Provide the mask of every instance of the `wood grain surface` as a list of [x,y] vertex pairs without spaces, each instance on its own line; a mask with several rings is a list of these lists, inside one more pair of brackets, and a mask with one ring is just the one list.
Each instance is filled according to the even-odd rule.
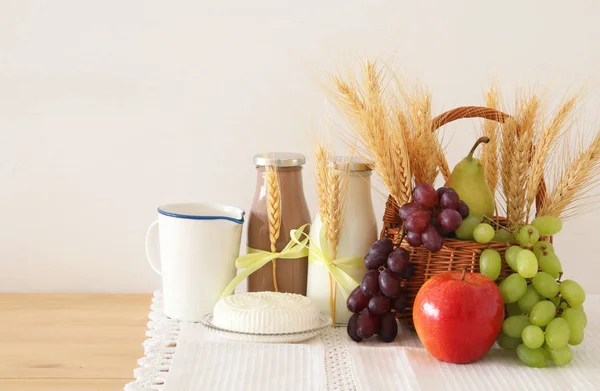
[[125,384],[133,380],[133,369],[137,367],[136,360],[143,356],[143,344],[151,299],[151,295],[59,294],[0,294],[0,390],[21,391],[29,390],[44,391],[62,390],[66,391],[75,390],[87,391],[122,390]]

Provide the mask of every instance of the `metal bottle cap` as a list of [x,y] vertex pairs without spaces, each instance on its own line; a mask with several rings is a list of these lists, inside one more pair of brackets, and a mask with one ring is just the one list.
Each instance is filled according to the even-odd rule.
[[271,152],[264,154],[258,154],[254,156],[254,164],[257,166],[289,167],[295,167],[304,165],[306,163],[306,159],[304,155],[298,153],[282,152]]
[[372,171],[374,166],[374,162],[360,157],[340,156],[336,156],[332,159],[336,167],[341,170],[348,169],[352,172]]

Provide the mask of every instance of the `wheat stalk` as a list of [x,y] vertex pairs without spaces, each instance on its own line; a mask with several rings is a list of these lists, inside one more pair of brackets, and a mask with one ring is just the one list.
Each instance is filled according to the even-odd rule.
[[328,170],[328,159],[326,149],[322,143],[317,143],[315,154],[316,166],[316,180],[318,200],[319,214],[323,220],[329,214],[328,209],[327,194],[328,182],[327,168]]
[[355,79],[350,76],[347,81],[338,76],[333,77],[333,101],[352,126],[351,130],[355,138],[362,142],[361,154],[375,163],[375,170],[396,203],[401,205],[409,201],[413,184],[423,182],[433,183],[440,171],[446,180],[451,173],[440,142],[436,135],[432,130],[431,95],[423,88],[418,87],[407,91],[401,84],[398,77],[390,71],[392,81],[396,82],[396,91],[390,91],[389,75],[383,73],[375,62],[366,60],[364,66],[364,81],[360,89]]
[[[344,207],[348,189],[349,165],[344,162],[332,161],[325,146],[320,141],[317,145],[315,153],[317,170],[317,188],[319,204],[319,212],[325,233],[326,239],[332,250],[331,258],[337,259],[337,249],[340,239],[342,219],[344,212]],[[333,324],[335,324],[335,307],[337,291],[337,285],[334,280],[332,274],[329,275],[330,293],[330,311],[332,315]]]
[[515,168],[519,185],[519,192],[517,198],[518,202],[513,203],[513,215],[515,218],[515,222],[521,223],[527,219],[526,212],[526,185],[529,177],[533,152],[533,146],[536,133],[536,129],[539,121],[538,115],[539,115],[540,102],[537,96],[533,95],[531,98],[523,100],[517,103],[517,114],[519,125],[517,136],[518,140],[515,153],[516,161]]
[[[271,248],[271,252],[276,252],[276,243],[280,235],[281,221],[281,197],[279,184],[276,171],[272,166],[267,165],[266,168],[267,190],[267,203],[268,219],[269,239]],[[276,258],[272,260],[273,267],[273,282],[275,291],[278,292],[277,276],[276,269]]]
[[401,112],[397,112],[395,118],[397,122],[396,127],[398,130],[391,132],[389,139],[390,144],[393,148],[390,158],[390,164],[396,166],[398,174],[399,185],[398,188],[399,194],[394,198],[399,205],[403,205],[411,198],[412,188],[412,173],[410,165],[410,156],[408,148],[410,137],[410,128],[405,115]]
[[586,149],[581,148],[576,155],[566,167],[565,171],[546,201],[538,212],[538,214],[543,216],[548,215],[566,218],[571,217],[565,213],[577,209],[577,203],[590,199],[589,192],[591,188],[600,182],[600,132],[598,132],[595,138]]
[[334,259],[340,239],[341,227],[341,220],[347,194],[349,176],[350,172],[349,167],[349,163],[351,159],[347,161],[336,161],[332,159],[323,143],[318,142],[315,152],[317,171],[317,188],[319,204],[319,213],[325,229],[326,238],[334,252]]
[[365,67],[365,72],[366,90],[365,97],[366,109],[364,115],[372,140],[371,145],[376,145],[377,150],[373,151],[378,158],[380,168],[384,171],[383,180],[386,186],[390,191],[394,198],[403,198],[406,191],[404,188],[406,178],[402,178],[403,173],[399,173],[395,164],[396,150],[402,147],[393,145],[391,125],[392,124],[387,111],[382,94],[381,83],[381,74],[378,72],[375,64],[367,60]]
[[335,260],[337,256],[337,247],[339,243],[340,235],[340,221],[342,216],[343,202],[341,202],[341,176],[339,171],[334,167],[328,171],[328,194],[329,208],[326,223],[326,235],[327,239],[331,245],[332,251],[333,252],[332,256]]
[[535,146],[530,166],[530,174],[527,179],[526,192],[526,218],[529,218],[533,204],[538,193],[543,176],[546,160],[555,143],[559,138],[570,115],[577,104],[578,97],[571,97],[562,103],[556,114],[552,120],[542,131]]
[[365,64],[365,92],[361,93],[353,79],[347,82],[338,77],[334,77],[333,81],[335,89],[334,102],[352,125],[351,129],[356,139],[360,140],[363,145],[362,155],[366,158],[375,162],[375,168],[389,192],[399,205],[406,203],[410,197],[412,175],[410,169],[410,164],[406,145],[397,144],[405,141],[403,137],[398,137],[394,133],[403,131],[395,127],[398,123],[396,118],[390,118],[390,110],[385,103],[385,92],[382,88],[382,75],[377,69],[376,64],[367,60]]
[[333,79],[335,87],[340,94],[339,97],[345,101],[347,107],[354,111],[354,115],[358,117],[360,116],[362,111],[365,107],[361,97],[357,94],[356,89],[352,87],[338,76],[334,76]]
[[415,184],[424,183],[433,183],[439,171],[438,168],[439,164],[438,145],[436,135],[432,132],[431,97],[424,89],[417,88],[411,97],[409,111],[413,134],[410,152],[411,154],[411,162],[413,166],[413,173],[415,177]]
[[428,99],[429,101],[426,126],[423,130],[429,129],[429,132],[424,132],[423,134],[427,140],[427,144],[432,146],[436,169],[432,173],[433,177],[430,182],[432,185],[437,176],[437,172],[441,173],[445,181],[449,180],[451,175],[451,171],[448,164],[442,145],[436,134],[437,129],[433,130],[432,126],[431,101],[431,97],[428,93]]
[[395,117],[396,125],[405,141],[405,143],[407,146],[411,137],[411,128],[408,118],[407,120],[407,115],[402,107],[398,104],[398,107],[395,108]]
[[441,143],[432,127],[431,96],[424,88],[418,86],[409,93],[403,93],[408,104],[408,112],[410,120],[409,154],[413,167],[413,173],[415,177],[415,185],[424,182],[433,184],[439,172],[447,181],[451,174]]
[[515,149],[517,129],[517,124],[514,118],[507,119],[502,127],[501,154],[501,175],[502,187],[506,202],[507,218],[509,217],[509,211],[511,208],[514,201],[511,197],[514,192],[513,187],[518,184],[513,180],[514,170],[513,166]]
[[[435,134],[435,129],[431,128],[432,121],[430,104],[431,98],[425,89],[419,86],[407,92],[405,88],[397,75],[392,72],[392,77],[395,83],[397,90],[396,94],[392,94],[389,98],[390,104],[394,117],[396,130],[391,134],[397,137],[396,132],[401,132],[403,140],[398,140],[408,147],[407,152],[410,158],[409,161],[417,167],[427,166],[427,162],[422,162],[423,157],[429,160],[434,158],[424,153],[419,153],[418,145],[426,145],[433,151],[436,161],[436,166],[434,170],[439,170],[446,181],[450,178],[451,172],[441,142]],[[425,137],[425,140],[418,140],[419,137]],[[410,121],[416,117],[417,121]],[[417,128],[425,131],[416,131]],[[429,133],[425,130],[429,128]],[[421,167],[420,171],[425,170]],[[413,113],[412,119],[411,112]]]
[[[388,142],[390,147],[387,152],[387,160],[391,166],[395,166],[397,170],[397,176],[399,183],[398,192],[393,198],[398,205],[402,205],[407,202],[411,198],[413,185],[413,176],[411,166],[409,147],[411,140],[411,125],[408,118],[409,115],[400,98],[398,92],[390,94],[387,101],[390,106],[391,117],[390,122],[390,130],[388,138]],[[399,91],[401,89],[401,85],[400,81],[396,75],[392,75]]]
[[[355,128],[352,129],[356,135],[369,131],[365,127],[363,116],[366,109],[363,99],[359,94],[358,89],[353,84],[352,86],[338,76],[333,77],[334,89],[334,95],[336,103],[348,120]],[[351,78],[349,82],[354,82]]]
[[[341,220],[344,214],[344,209],[347,192],[347,187],[349,175],[349,166],[347,163],[342,169],[336,164],[330,164],[328,172],[328,216],[326,220],[326,235],[327,239],[331,245],[332,253],[331,255],[333,259],[337,259],[337,248],[339,244],[341,231]],[[335,313],[337,290],[337,285],[330,273],[330,303],[332,318],[332,324],[335,324]]]
[[[483,127],[483,135],[490,139],[489,143],[483,149],[480,161],[484,169],[485,177],[492,194],[494,194],[497,186],[499,166],[498,164],[499,140],[497,129],[498,129],[498,122],[490,120],[485,120]],[[495,87],[491,87],[486,94],[486,106],[489,108],[497,109],[498,105],[498,89]]]
[[539,106],[539,99],[534,95],[530,99],[519,101],[517,105],[517,122],[516,143],[513,147],[514,149],[511,155],[511,167],[513,171],[508,179],[509,185],[509,194],[507,198],[507,218],[509,225],[518,224],[522,223],[525,219],[525,186],[529,172],[535,129]]
[[438,140],[436,139],[438,142],[436,146],[436,154],[437,162],[439,170],[443,177],[446,182],[450,179],[451,173],[447,160],[442,147]]

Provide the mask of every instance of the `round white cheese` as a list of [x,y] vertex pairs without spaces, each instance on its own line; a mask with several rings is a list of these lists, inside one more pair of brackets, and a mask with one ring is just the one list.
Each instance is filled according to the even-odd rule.
[[229,296],[219,300],[215,306],[213,314],[213,324],[218,327],[233,331],[253,333],[288,333],[304,331],[316,328],[320,325],[320,313],[318,309],[309,298],[298,294],[270,292],[249,292]]

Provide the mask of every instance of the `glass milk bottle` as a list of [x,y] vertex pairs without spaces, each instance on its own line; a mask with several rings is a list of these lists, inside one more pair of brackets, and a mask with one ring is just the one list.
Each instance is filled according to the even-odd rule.
[[[347,191],[341,224],[340,240],[337,249],[337,258],[348,257],[357,257],[364,258],[370,247],[377,239],[377,224],[371,198],[371,176],[372,170],[368,164],[358,158],[354,158],[348,163],[348,157],[336,157],[336,164],[349,164],[350,173],[349,174]],[[332,315],[330,307],[330,294],[329,273],[326,266],[319,263],[315,264],[309,261],[308,273],[307,296],[312,299],[322,312]],[[336,289],[335,320],[337,324],[346,324],[352,314],[346,307],[346,303],[338,285]],[[315,243],[319,244],[319,233],[321,232],[322,222],[318,213],[313,220],[310,232],[311,246]],[[361,261],[360,268],[353,269],[341,267],[344,271],[359,283],[366,272],[364,265]],[[309,256],[309,260],[313,257],[312,252]]]
[[[280,217],[281,221],[279,237],[276,242],[276,251],[280,252],[290,242],[290,231],[310,222],[310,214],[304,194],[302,175],[302,167],[305,163],[305,156],[301,154],[276,152],[263,155],[255,155],[254,160],[257,176],[255,195],[248,217],[248,247],[265,251],[271,251],[269,231],[267,197],[267,177],[266,166],[272,167],[276,173],[279,190],[281,210]],[[296,259],[276,259],[276,277],[279,292],[295,293],[306,295],[308,257]],[[248,291],[252,292],[263,291],[274,291],[273,268],[272,261],[248,276]]]

